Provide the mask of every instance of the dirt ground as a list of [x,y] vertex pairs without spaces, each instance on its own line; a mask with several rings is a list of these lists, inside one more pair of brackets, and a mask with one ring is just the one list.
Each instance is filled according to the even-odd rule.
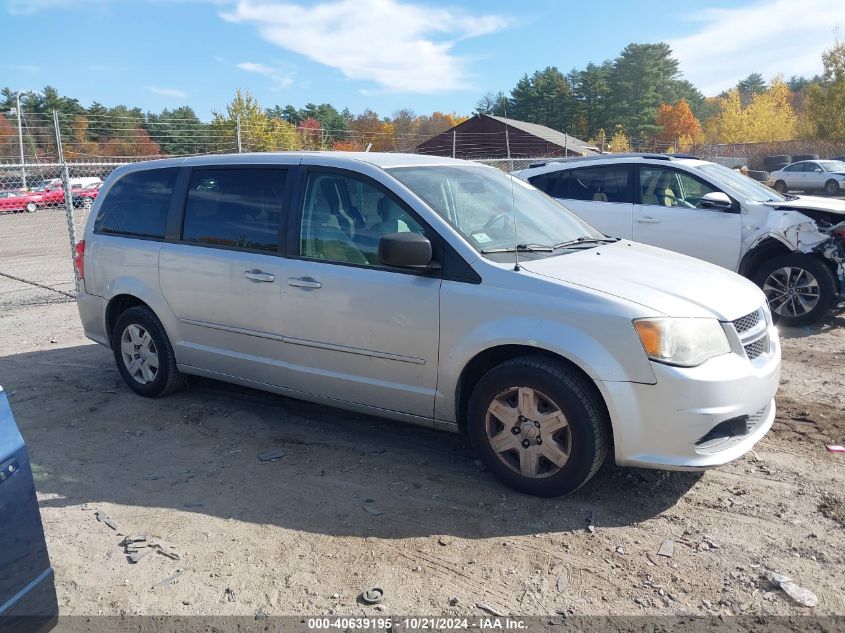
[[[772,432],[745,459],[701,475],[605,467],[591,483],[572,496],[551,501],[523,496],[504,488],[479,466],[460,438],[203,380],[164,400],[143,400],[123,385],[109,350],[86,341],[71,297],[0,276],[0,376],[32,455],[42,513],[63,615],[129,614],[377,614],[480,614],[478,602],[506,614],[845,614],[845,455],[826,452],[825,444],[845,442],[845,317],[832,317],[823,327],[783,332],[784,360],[778,419]],[[33,215],[0,216],[0,272],[73,292],[70,250],[62,212],[40,211]],[[153,550],[137,564],[130,564],[119,542],[136,531],[166,541],[180,557],[176,561]],[[762,576],[767,569],[784,573],[819,596],[816,609],[799,606]],[[377,608],[357,604],[357,595],[374,584],[385,588],[385,602]],[[285,453],[278,461],[261,462],[258,455],[276,449]],[[665,539],[675,541],[671,558],[656,555]],[[94,516],[105,512],[117,527],[115,531]],[[180,571],[182,576],[167,586],[155,585]]]

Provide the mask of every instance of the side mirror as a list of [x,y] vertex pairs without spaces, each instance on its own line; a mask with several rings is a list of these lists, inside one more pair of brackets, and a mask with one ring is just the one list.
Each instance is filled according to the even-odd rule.
[[700,203],[703,208],[711,208],[721,210],[729,210],[733,208],[733,203],[728,195],[720,191],[716,191],[705,194],[701,199]]
[[380,263],[386,266],[406,268],[427,269],[433,269],[438,267],[432,260],[432,246],[429,240],[421,234],[411,232],[389,234],[382,236],[379,242],[378,254]]

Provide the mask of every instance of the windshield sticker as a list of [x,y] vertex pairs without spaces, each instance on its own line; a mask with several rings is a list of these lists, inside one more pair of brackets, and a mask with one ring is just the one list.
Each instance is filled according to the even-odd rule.
[[472,234],[472,237],[479,243],[486,243],[491,241],[491,239],[486,233],[482,232]]

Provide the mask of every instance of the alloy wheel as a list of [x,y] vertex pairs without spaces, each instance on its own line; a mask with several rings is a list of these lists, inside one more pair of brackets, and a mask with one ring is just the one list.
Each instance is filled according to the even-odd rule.
[[553,475],[560,471],[568,461],[572,448],[572,436],[568,421],[558,405],[539,390],[526,387],[511,387],[494,397],[487,409],[485,423],[486,434],[491,447],[499,460],[512,470],[526,477],[541,478]]
[[817,279],[809,272],[799,267],[783,267],[772,272],[766,279],[763,286],[763,290],[767,297],[772,310],[781,317],[792,318],[803,316],[813,310],[819,302],[820,296],[820,289]]
[[129,375],[137,382],[141,384],[147,384],[153,381],[158,373],[159,363],[158,352],[150,333],[138,324],[130,324],[123,331],[120,342],[121,356]]
[[833,181],[828,181],[825,186],[825,192],[829,195],[836,195],[839,193],[840,189],[839,185]]

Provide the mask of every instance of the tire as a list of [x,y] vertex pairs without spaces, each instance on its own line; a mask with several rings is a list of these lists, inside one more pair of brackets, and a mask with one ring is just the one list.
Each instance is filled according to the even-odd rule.
[[[764,262],[755,272],[752,279],[764,292],[767,296],[774,320],[783,326],[801,326],[813,324],[827,316],[836,298],[837,287],[833,272],[821,261],[809,255],[798,253],[783,254]],[[791,297],[785,295],[784,290],[793,289]]]
[[763,160],[765,165],[785,164],[789,164],[794,162],[791,155],[773,155],[769,156],[765,156]]
[[749,170],[748,176],[753,179],[760,182],[764,182],[768,179],[769,175],[769,171],[753,170]]
[[841,190],[838,182],[832,179],[830,179],[825,183],[824,188],[824,192],[828,195],[835,196],[839,195]]
[[774,185],[774,189],[779,193],[784,194],[788,192],[788,188],[786,184],[783,180],[777,180]]
[[30,213],[33,213],[37,211],[38,207],[37,203],[32,202],[28,202],[26,206],[26,211]]
[[[184,378],[177,368],[173,350],[163,326],[152,310],[145,306],[135,306],[124,311],[118,318],[112,333],[112,348],[118,369],[127,385],[142,397],[159,397],[172,393],[184,385]],[[127,348],[133,348],[138,355],[134,358],[140,362],[137,369],[130,370],[131,359],[127,358]],[[154,357],[157,364],[154,371],[151,361]],[[149,340],[144,336],[149,334]]]
[[[576,490],[593,477],[605,460],[608,448],[607,430],[610,426],[605,408],[594,388],[589,381],[562,363],[542,356],[526,356],[507,361],[490,370],[476,384],[469,402],[467,424],[469,436],[486,468],[506,485],[521,492],[542,497],[550,497],[568,494]],[[496,438],[501,438],[498,451],[493,447]],[[552,461],[544,453],[561,460],[561,464]],[[500,409],[500,414],[491,413],[492,408]],[[531,420],[546,415],[547,420]]]
[[819,154],[798,154],[793,156],[793,162],[796,162],[808,160],[819,160]]

